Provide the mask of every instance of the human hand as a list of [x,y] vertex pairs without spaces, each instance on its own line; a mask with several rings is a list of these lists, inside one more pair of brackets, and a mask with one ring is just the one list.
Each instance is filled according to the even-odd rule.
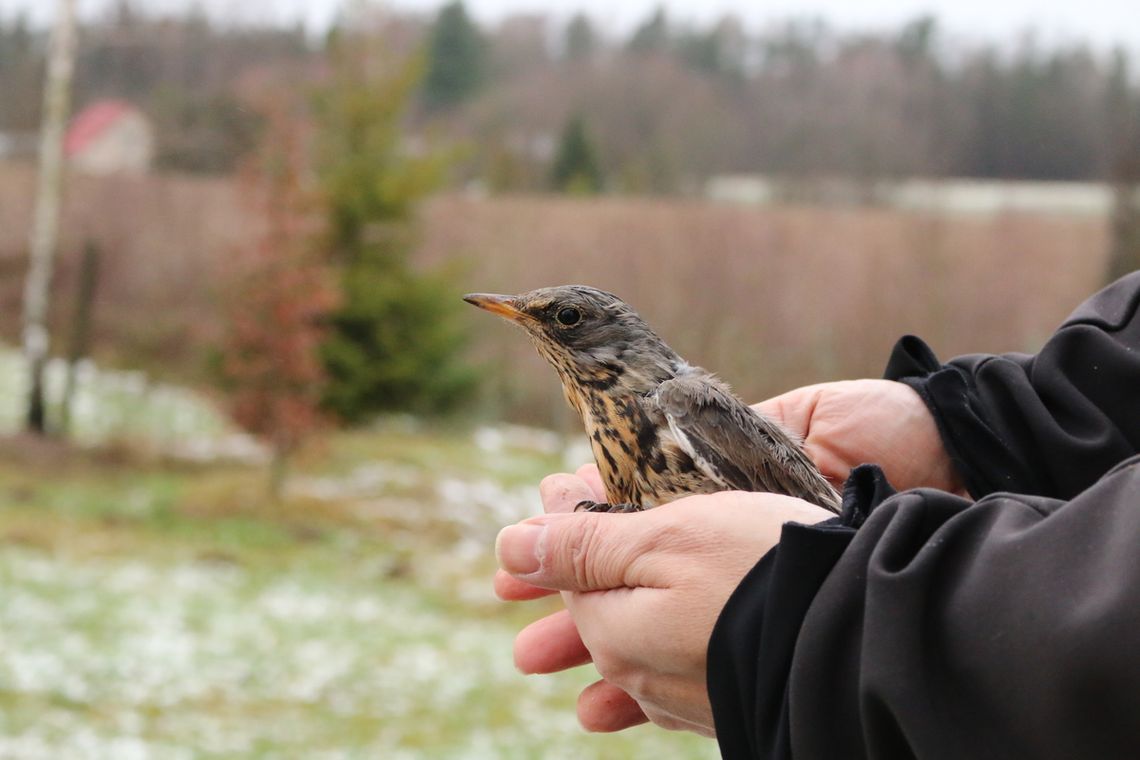
[[571,513],[579,500],[604,498],[595,467],[581,468],[578,476],[556,475],[544,479],[540,490],[548,513],[502,530],[496,549],[502,569],[496,578],[496,593],[508,600],[532,599],[555,590],[562,591],[567,609],[541,619],[521,631],[515,642],[515,663],[524,673],[551,673],[593,661],[603,679],[584,689],[578,701],[578,717],[587,730],[615,731],[650,720],[660,726],[713,736],[712,714],[706,687],[706,651],[713,626],[726,600],[743,577],[778,540],[782,524],[789,521],[813,523],[832,517],[831,513],[802,501],[772,494],[730,492],[690,497],[637,514]]
[[963,491],[963,485],[950,460],[931,414],[917,392],[904,384],[894,381],[865,379],[818,384],[797,389],[756,405],[757,409],[803,439],[805,451],[834,485],[841,486],[854,466],[864,463],[878,464],[892,485],[899,490],[921,487],[930,487],[957,493]]

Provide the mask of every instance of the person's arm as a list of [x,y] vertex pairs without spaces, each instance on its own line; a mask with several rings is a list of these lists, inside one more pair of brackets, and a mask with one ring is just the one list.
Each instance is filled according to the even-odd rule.
[[[737,589],[722,611],[709,645],[709,687],[718,738],[725,758],[843,757],[994,758],[1132,757],[1140,742],[1140,580],[1140,456],[1119,465],[1095,485],[1069,501],[998,493],[973,504],[942,492],[921,490],[889,496],[871,467],[856,472],[845,497],[848,524],[870,511],[860,528],[787,526],[776,550]],[[844,531],[847,544],[834,562]],[[810,579],[827,576],[818,586]]]
[[1082,304],[1036,355],[1015,354],[962,356],[942,365],[927,345],[911,335],[899,341],[888,364],[886,378],[906,383],[920,394],[935,418],[945,446],[970,493],[976,498],[1002,490],[1067,499],[1084,490],[1116,463],[1140,451],[1140,271],[1119,280]]
[[[896,497],[873,521],[890,529],[856,531],[869,511],[893,493],[878,469],[865,467],[849,480],[842,523],[822,530],[790,526],[779,544],[737,588],[720,617],[709,648],[709,686],[718,732],[726,757],[788,757],[793,745],[819,748],[811,737],[853,742],[852,747],[868,747],[863,722],[879,714],[874,697],[864,704],[858,690],[866,687],[861,668],[866,651],[852,652],[851,647],[869,646],[868,629],[879,639],[881,630],[915,625],[933,648],[941,639],[929,619],[937,607],[917,608],[908,620],[899,609],[862,607],[864,615],[886,615],[827,632],[828,615],[846,604],[866,605],[872,594],[868,574],[870,544],[886,536],[882,557],[908,554],[928,558],[953,533],[931,534],[954,515],[1029,514],[1042,503],[1056,507],[1061,503],[1001,494],[983,500],[977,512],[965,510],[969,503],[944,493],[920,491]],[[1117,463],[1140,449],[1140,272],[1114,283],[1079,307],[1038,355],[966,356],[942,365],[918,338],[903,338],[894,351],[885,376],[917,390],[935,419],[942,441],[970,492],[976,496],[1014,490],[1069,499],[1088,488]],[[1018,591],[986,576],[979,557],[1008,541],[995,533],[966,533],[969,562],[937,565],[946,594],[959,595],[967,582],[988,590],[995,609],[982,612],[983,621],[1005,609],[1001,594],[1009,594],[1008,609],[1017,609]],[[1097,512],[1100,484],[1094,497],[1083,495],[1067,513],[1089,512],[1108,538],[1129,526],[1099,523],[1127,516],[1128,501],[1140,513],[1140,486],[1113,492],[1120,511]],[[1037,561],[1062,567],[1081,560],[1090,561],[1109,548],[1085,543],[1074,533],[1071,545],[1049,546]],[[846,720],[823,719],[809,708],[813,695],[828,703],[828,713]],[[880,649],[880,669],[905,659]],[[837,648],[824,652],[808,643],[830,636]],[[822,671],[831,679],[825,695],[817,693]],[[956,517],[953,536],[973,522]],[[833,592],[843,582],[846,603]],[[1051,623],[1041,616],[1035,622],[1044,629]],[[930,648],[931,659],[946,655]],[[1055,585],[1057,594],[1073,593]],[[886,471],[900,472],[893,462]],[[1053,614],[1045,608],[1032,614]]]

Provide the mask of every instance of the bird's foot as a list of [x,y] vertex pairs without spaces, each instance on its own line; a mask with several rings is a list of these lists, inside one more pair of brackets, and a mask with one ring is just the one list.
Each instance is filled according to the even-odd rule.
[[630,513],[643,511],[643,507],[630,503],[613,504],[605,503],[601,503],[591,500],[583,500],[576,505],[574,511],[596,512],[609,513]]

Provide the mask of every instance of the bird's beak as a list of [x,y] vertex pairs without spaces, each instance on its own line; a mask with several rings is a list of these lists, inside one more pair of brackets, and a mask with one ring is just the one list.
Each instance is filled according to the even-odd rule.
[[515,322],[519,322],[528,316],[514,305],[515,301],[514,296],[476,293],[463,296],[463,300],[475,306]]

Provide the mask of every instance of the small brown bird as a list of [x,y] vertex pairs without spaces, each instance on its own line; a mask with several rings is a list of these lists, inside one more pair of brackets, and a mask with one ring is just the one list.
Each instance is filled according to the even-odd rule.
[[656,335],[631,307],[614,295],[587,286],[573,285],[538,289],[521,295],[468,294],[463,300],[505,318],[524,328],[541,355],[558,371],[567,401],[579,413],[591,442],[609,503],[582,502],[579,510],[627,512],[643,510],[688,495],[733,490],[774,492],[794,496],[837,513],[840,499],[790,434],[736,397],[729,388],[706,370],[688,364]]

